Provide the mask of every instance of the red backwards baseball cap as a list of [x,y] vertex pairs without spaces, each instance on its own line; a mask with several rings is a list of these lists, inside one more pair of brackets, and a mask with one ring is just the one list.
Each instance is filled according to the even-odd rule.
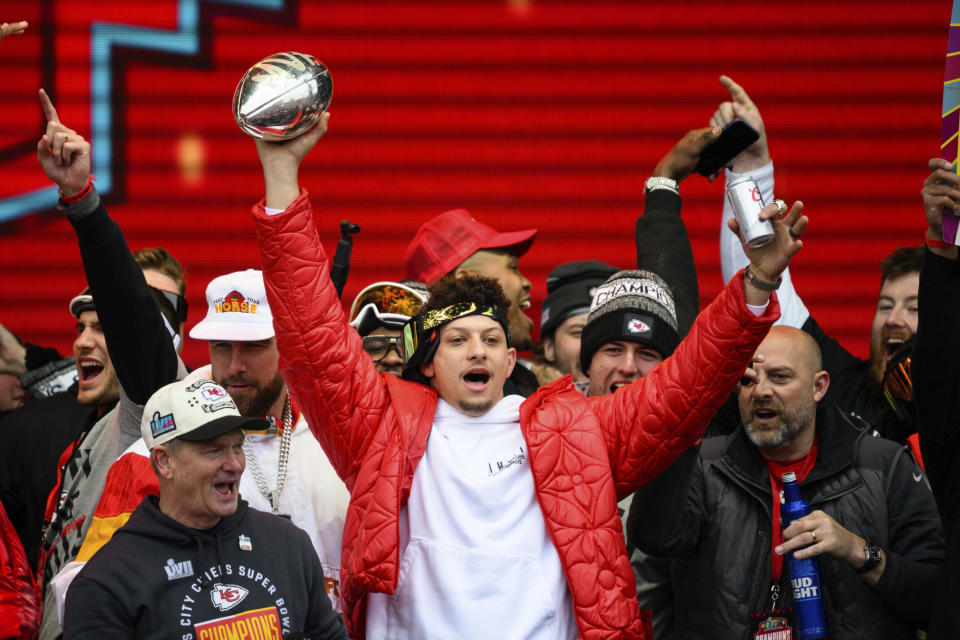
[[477,220],[465,209],[455,209],[436,216],[421,226],[406,249],[404,258],[408,277],[430,284],[453,270],[476,251],[484,249],[501,249],[520,257],[531,247],[537,228],[501,233]]

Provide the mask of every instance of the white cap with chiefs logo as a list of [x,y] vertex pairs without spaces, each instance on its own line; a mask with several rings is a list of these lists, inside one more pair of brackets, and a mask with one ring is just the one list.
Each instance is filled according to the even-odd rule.
[[189,331],[190,337],[203,340],[252,341],[269,339],[275,335],[271,310],[267,301],[262,271],[250,269],[217,277],[209,283],[206,289],[207,313],[204,319]]
[[145,406],[141,422],[141,434],[149,450],[176,438],[188,441],[200,441],[212,439],[237,428],[264,429],[270,427],[264,419],[241,416],[233,400],[223,388],[211,380],[201,378],[178,381],[162,387],[151,396]]

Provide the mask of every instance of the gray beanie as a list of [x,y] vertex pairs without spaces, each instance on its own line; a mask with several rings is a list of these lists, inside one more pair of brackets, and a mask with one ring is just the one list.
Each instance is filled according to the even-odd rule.
[[663,279],[649,271],[619,271],[597,288],[588,318],[581,337],[580,359],[582,371],[588,372],[594,353],[605,343],[621,340],[649,345],[656,350],[665,358],[672,354],[679,342],[676,313],[671,289]]

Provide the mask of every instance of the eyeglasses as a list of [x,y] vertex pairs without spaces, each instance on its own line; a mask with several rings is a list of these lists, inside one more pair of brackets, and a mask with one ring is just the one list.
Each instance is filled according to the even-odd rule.
[[372,358],[373,362],[377,363],[384,359],[392,348],[403,360],[402,343],[402,336],[367,336],[362,339],[362,344],[364,351],[368,353]]
[[161,295],[170,303],[177,315],[177,316],[181,323],[186,322],[188,309],[188,304],[185,298],[176,293],[150,286],[151,290]]

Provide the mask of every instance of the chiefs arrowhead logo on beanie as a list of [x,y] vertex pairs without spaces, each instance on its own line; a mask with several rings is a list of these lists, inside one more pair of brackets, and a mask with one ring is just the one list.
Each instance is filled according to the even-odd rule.
[[645,344],[657,350],[663,358],[669,357],[679,343],[679,338],[675,307],[671,289],[663,279],[649,271],[619,271],[597,288],[581,338],[580,359],[582,371],[587,372],[594,354],[605,343],[621,340]]

